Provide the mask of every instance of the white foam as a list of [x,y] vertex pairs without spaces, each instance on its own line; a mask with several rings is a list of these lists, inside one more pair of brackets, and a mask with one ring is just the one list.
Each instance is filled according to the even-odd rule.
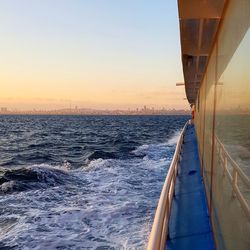
[[15,181],[10,181],[6,182],[1,185],[0,186],[0,190],[4,193],[10,191],[12,191],[15,184]]
[[138,156],[142,155],[146,152],[148,151],[149,147],[149,145],[147,144],[145,144],[138,147],[138,148],[132,151],[132,153],[133,153]]
[[[8,233],[0,233],[0,241],[7,246],[17,245],[22,249],[55,249],[62,246],[74,249],[85,247],[94,248],[108,246],[118,249],[141,249],[145,247],[157,203],[174,149],[173,145],[177,137],[177,133],[165,143],[157,144],[142,145],[132,152],[136,155],[144,156],[121,160],[113,159],[101,159],[92,160],[88,165],[76,170],[69,170],[64,166],[51,166],[46,164],[30,166],[34,168],[54,168],[62,170],[78,178],[80,181],[45,189],[6,195],[4,200],[0,200],[0,208],[9,203],[9,213],[16,214],[18,220],[13,226],[8,228]],[[6,214],[0,214],[0,219],[4,219]]]
[[65,161],[62,165],[58,165],[42,164],[34,164],[30,166],[26,167],[29,169],[35,170],[39,172],[40,171],[47,170],[45,169],[52,170],[58,170],[66,172],[69,170],[68,163],[66,162],[65,164]]
[[100,158],[90,161],[88,165],[86,166],[81,167],[85,170],[93,170],[97,168],[104,168],[109,166],[110,161],[109,159],[105,159]]
[[179,139],[181,132],[181,130],[177,130],[179,131],[175,131],[174,133],[170,138],[169,140],[168,138],[167,144],[171,146],[176,145]]

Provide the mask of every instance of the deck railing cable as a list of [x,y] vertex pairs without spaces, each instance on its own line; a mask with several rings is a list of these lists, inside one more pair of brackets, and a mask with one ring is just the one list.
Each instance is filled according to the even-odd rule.
[[166,245],[166,239],[168,232],[168,225],[170,214],[172,200],[174,193],[175,183],[178,170],[178,166],[180,157],[181,149],[183,142],[184,135],[187,125],[191,121],[188,121],[183,128],[178,140],[173,158],[166,177],[162,190],[156,211],[148,243],[147,250],[161,250],[165,249]]

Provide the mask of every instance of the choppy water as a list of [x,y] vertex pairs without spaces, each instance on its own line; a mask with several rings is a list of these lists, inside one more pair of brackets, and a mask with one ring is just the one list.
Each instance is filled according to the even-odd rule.
[[129,249],[143,249],[145,246],[164,179],[174,151],[178,135],[188,117],[183,116],[48,116],[0,116],[0,249]]

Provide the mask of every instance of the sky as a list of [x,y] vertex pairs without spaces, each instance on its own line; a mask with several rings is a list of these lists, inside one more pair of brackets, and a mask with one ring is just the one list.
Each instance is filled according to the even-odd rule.
[[175,87],[176,82],[183,82],[180,48],[177,0],[38,0],[34,1],[26,0],[0,0],[0,106],[12,109],[46,109],[65,108],[77,106],[83,108],[120,109],[139,108],[145,105],[149,107],[174,109],[189,108],[183,87]]

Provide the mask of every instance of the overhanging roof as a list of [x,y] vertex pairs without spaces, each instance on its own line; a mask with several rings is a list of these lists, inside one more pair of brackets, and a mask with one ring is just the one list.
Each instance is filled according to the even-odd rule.
[[180,27],[180,34],[182,58],[186,95],[190,104],[194,103],[204,74],[205,69],[212,47],[225,4],[227,0],[178,0],[179,19]]

